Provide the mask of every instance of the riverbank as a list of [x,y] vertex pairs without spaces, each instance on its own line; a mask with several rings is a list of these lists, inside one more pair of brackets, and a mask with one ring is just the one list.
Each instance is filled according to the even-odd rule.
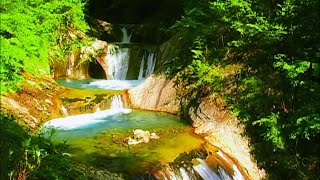
[[[175,89],[173,80],[169,80],[162,76],[151,76],[142,84],[128,91],[130,104],[132,108],[168,112],[172,114],[176,114],[183,113],[184,117],[189,117],[194,128],[195,133],[201,136],[212,145],[220,149],[231,157],[236,163],[241,165],[247,172],[246,176],[252,179],[260,179],[264,177],[263,171],[259,170],[256,163],[250,155],[249,143],[247,138],[242,136],[244,131],[243,126],[239,125],[239,120],[226,111],[221,109],[213,98],[208,97],[202,100],[198,106],[190,106],[188,110],[181,111],[181,102],[177,97],[177,93]],[[47,76],[40,79],[24,74],[26,80],[19,92],[2,96],[1,105],[2,111],[9,114],[12,114],[19,124],[28,127],[32,131],[36,130],[41,124],[50,119],[63,116],[59,97],[64,94],[68,93],[68,89],[60,86],[53,80]]]
[[66,88],[61,87],[50,77],[43,77],[39,78],[26,74],[22,74],[25,79],[21,86],[21,89],[13,93],[9,93],[5,95],[1,95],[1,109],[2,113],[12,115],[19,125],[24,126],[33,131],[37,129],[41,124],[50,119],[57,117],[62,116],[62,112],[59,108],[60,104],[57,100],[58,95],[66,91]]

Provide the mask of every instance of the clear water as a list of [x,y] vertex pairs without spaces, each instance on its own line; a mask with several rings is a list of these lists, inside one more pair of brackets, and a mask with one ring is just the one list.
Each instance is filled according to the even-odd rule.
[[[44,130],[49,127],[56,127],[55,133],[52,137],[53,140],[59,142],[66,141],[70,147],[67,153],[70,153],[73,158],[81,162],[100,167],[104,167],[112,172],[123,173],[131,177],[140,174],[146,173],[152,167],[171,162],[183,152],[187,152],[200,147],[203,141],[192,133],[192,128],[186,122],[182,121],[176,116],[165,113],[137,110],[128,111],[128,109],[117,108],[104,111],[100,111],[95,113],[71,116],[64,118],[54,119],[44,124]],[[132,135],[135,129],[147,130],[151,133],[154,132],[161,138],[156,140],[151,140],[146,144],[128,145],[125,139]]]

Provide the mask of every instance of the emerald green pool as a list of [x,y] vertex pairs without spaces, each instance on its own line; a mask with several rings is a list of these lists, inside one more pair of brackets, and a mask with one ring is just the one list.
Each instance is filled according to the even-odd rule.
[[[180,120],[177,116],[166,113],[138,110],[118,109],[112,109],[89,114],[74,116],[52,120],[46,123],[45,127],[52,127],[56,128],[55,133],[51,139],[58,142],[66,141],[69,146],[68,152],[75,160],[101,168],[102,167],[112,172],[121,173],[131,176],[142,174],[153,168],[166,163],[171,162],[183,152],[187,152],[200,147],[203,142],[201,139],[193,134],[192,129],[185,121]],[[133,136],[133,132],[136,128],[152,133],[154,132],[161,138],[157,139],[153,139],[148,143],[143,143],[135,145],[128,145],[127,140],[128,136]]]

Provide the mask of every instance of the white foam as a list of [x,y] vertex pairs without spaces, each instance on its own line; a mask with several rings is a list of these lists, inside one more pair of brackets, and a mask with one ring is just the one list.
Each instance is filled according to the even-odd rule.
[[94,88],[105,89],[118,90],[129,89],[138,85],[142,83],[142,80],[97,80],[92,82],[91,82],[88,84],[83,84],[82,83],[81,88]]
[[198,165],[194,165],[193,167],[196,172],[205,180],[220,180],[220,177],[214,172],[213,171],[205,161],[201,159],[197,158],[197,159],[200,163]]
[[120,109],[111,109],[100,111],[94,113],[77,115],[73,116],[69,116],[64,118],[61,118],[53,119],[43,124],[43,128],[53,128],[65,130],[69,130],[76,129],[93,124],[105,122],[104,118],[110,116],[123,113],[127,114],[133,111],[130,109],[122,108],[118,108]]
[[127,73],[129,65],[129,61],[130,55],[129,48],[118,48],[111,46],[113,47],[109,47],[108,52],[106,56],[107,61],[108,65],[108,74],[112,80],[125,80],[126,78]]

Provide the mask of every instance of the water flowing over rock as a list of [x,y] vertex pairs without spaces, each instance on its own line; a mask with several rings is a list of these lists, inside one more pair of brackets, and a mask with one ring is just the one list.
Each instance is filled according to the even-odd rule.
[[61,110],[64,116],[69,116],[69,114],[66,108],[64,108],[66,107],[62,105],[61,108]]
[[112,101],[110,109],[123,109],[124,107],[122,100],[121,95],[117,95],[112,97]]
[[[156,53],[152,52],[147,53],[149,54],[145,53],[143,56],[141,62],[139,74],[138,80],[141,80],[147,77],[148,77],[154,72],[156,63]],[[144,67],[145,59],[147,62],[147,67],[145,70]]]
[[130,43],[131,38],[132,34],[128,36],[128,33],[126,28],[124,26],[122,29],[121,27],[122,34],[123,32],[122,43]]
[[126,80],[127,70],[128,72],[130,53],[129,48],[121,48],[113,46],[109,46],[107,56],[106,55],[108,69],[108,73],[107,75],[108,79],[117,80]]
[[195,149],[189,152],[182,153],[171,163],[165,164],[161,166],[156,169],[149,171],[149,173],[141,179],[146,179],[151,176],[155,179],[164,179],[187,180],[194,180],[198,179],[211,180],[230,180],[232,179],[237,180],[241,180],[248,179],[247,175],[243,175],[244,170],[241,166],[239,170],[238,165],[219,150],[214,148],[213,152],[205,147],[202,149]]

